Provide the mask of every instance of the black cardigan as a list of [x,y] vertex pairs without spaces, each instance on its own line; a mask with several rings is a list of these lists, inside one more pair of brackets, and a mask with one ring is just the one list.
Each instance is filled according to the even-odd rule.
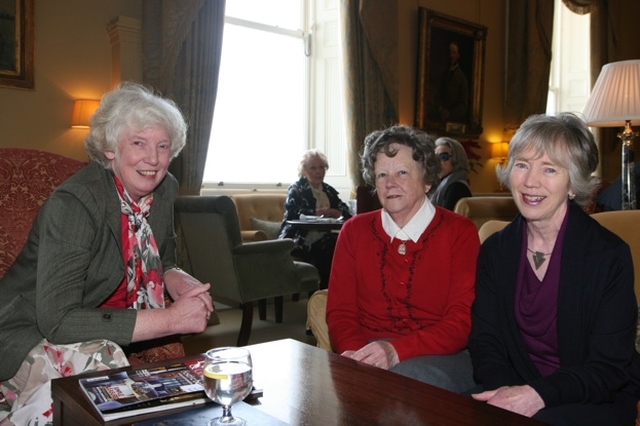
[[622,399],[626,410],[633,410],[640,394],[640,357],[634,347],[637,316],[632,259],[628,245],[571,203],[566,233],[562,250],[557,317],[557,327],[560,369],[547,377],[542,377],[530,359],[519,331],[514,312],[514,299],[523,232],[524,220],[520,214],[503,230],[489,237],[481,247],[477,266],[476,299],[472,308],[472,328],[469,344],[476,378],[486,390],[507,386],[528,384],[538,392],[548,407],[574,403],[597,404]]

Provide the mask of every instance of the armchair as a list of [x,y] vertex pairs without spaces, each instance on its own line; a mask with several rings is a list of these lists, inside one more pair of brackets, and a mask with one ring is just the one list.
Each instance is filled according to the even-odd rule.
[[293,261],[290,253],[294,245],[291,239],[262,241],[242,243],[236,208],[229,196],[182,196],[177,199],[175,206],[176,229],[186,252],[181,266],[201,281],[211,283],[210,294],[215,301],[227,304],[240,304],[243,310],[242,322],[237,341],[238,347],[248,344],[253,316],[253,302],[268,298],[317,290],[319,283],[319,274],[315,267],[306,263]]
[[460,199],[454,208],[454,212],[469,218],[478,230],[486,222],[490,220],[494,220],[511,221],[519,212],[512,197],[510,196],[474,196]]
[[634,286],[637,301],[640,306],[640,241],[638,237],[640,234],[640,210],[623,210],[619,211],[611,211],[595,213],[591,216],[605,227],[616,234],[628,244],[630,248],[634,266],[635,278]]

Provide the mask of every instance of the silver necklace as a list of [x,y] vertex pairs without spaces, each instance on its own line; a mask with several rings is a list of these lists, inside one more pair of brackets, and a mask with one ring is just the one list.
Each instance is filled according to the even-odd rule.
[[527,249],[528,251],[533,254],[532,258],[533,258],[535,269],[538,270],[542,264],[546,261],[546,256],[548,256],[552,254],[553,253],[545,253],[538,251],[534,251],[528,248]]

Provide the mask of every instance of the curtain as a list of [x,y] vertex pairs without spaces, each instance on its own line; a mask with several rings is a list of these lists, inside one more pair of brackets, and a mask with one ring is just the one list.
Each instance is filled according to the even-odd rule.
[[143,0],[142,27],[143,65],[143,81],[156,88],[165,96],[174,100],[182,110],[189,126],[186,145],[182,152],[171,164],[170,170],[180,183],[180,195],[198,195],[201,189],[217,91],[224,23],[225,0]]
[[397,123],[398,118],[397,57],[398,30],[397,17],[397,8],[394,2],[386,0],[341,0],[340,11],[341,20],[343,63],[344,67],[343,74],[345,97],[345,122],[351,179],[356,186],[363,185],[359,163],[359,156],[365,136],[375,130],[381,129]]
[[513,133],[529,115],[544,113],[546,109],[551,57],[551,46],[553,23],[554,0],[508,0],[507,45],[505,101],[504,112],[505,133]]

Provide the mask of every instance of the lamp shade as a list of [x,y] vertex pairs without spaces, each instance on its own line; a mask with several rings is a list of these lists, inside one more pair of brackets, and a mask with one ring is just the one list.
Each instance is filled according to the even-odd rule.
[[505,158],[508,156],[508,152],[509,146],[508,142],[499,142],[495,143],[491,143],[491,157],[494,158]]
[[96,100],[88,100],[82,99],[74,101],[74,106],[72,114],[71,125],[72,128],[89,128],[90,118],[94,113],[97,108],[98,108],[100,101]]
[[584,109],[583,113],[588,124],[593,127],[623,127],[626,121],[640,122],[640,60],[627,60],[625,61],[615,62],[604,65]]

